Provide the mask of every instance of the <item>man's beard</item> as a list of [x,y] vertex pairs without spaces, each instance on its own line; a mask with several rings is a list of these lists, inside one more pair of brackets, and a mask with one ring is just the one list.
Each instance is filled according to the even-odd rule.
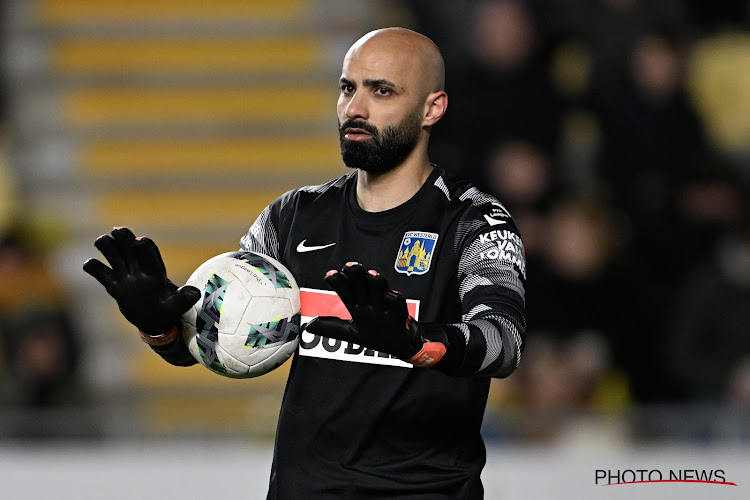
[[[346,120],[343,124],[339,124],[340,144],[343,162],[348,167],[376,174],[386,173],[394,169],[404,161],[414,149],[419,139],[421,131],[421,114],[416,112],[395,125],[386,127],[381,133],[377,128],[363,120],[353,119]],[[359,128],[370,134],[370,138],[360,141],[346,140],[345,135],[346,128]]]

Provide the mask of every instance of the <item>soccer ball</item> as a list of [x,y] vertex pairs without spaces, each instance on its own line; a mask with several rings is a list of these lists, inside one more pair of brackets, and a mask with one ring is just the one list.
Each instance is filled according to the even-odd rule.
[[203,263],[186,282],[202,291],[202,299],[183,315],[182,335],[193,357],[201,364],[213,372],[232,378],[252,378],[267,373],[284,363],[297,349],[300,331],[300,291],[291,273],[279,262],[268,256],[254,252],[236,251],[216,256]]

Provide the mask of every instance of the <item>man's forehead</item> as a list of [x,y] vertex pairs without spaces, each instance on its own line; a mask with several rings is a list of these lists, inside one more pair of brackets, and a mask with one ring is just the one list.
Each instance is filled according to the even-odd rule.
[[427,91],[442,90],[444,77],[443,63],[439,50],[431,40],[423,35],[403,28],[386,28],[368,33],[351,46],[344,59],[342,67],[342,76],[350,81],[369,79],[387,79],[398,83],[405,87],[424,86]]
[[387,80],[401,86],[405,86],[419,71],[419,61],[415,54],[393,51],[386,47],[373,47],[369,45],[351,49],[344,59],[342,67],[342,78],[349,80]]
[[427,37],[414,31],[404,28],[396,27],[373,30],[364,35],[353,44],[351,48],[354,49],[367,45],[392,46],[403,50],[412,51],[423,49],[430,46],[436,49],[434,43]]

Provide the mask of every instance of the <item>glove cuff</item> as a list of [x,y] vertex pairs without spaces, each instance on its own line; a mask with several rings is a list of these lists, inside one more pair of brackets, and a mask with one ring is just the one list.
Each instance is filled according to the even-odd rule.
[[179,337],[180,333],[180,329],[176,325],[170,330],[164,334],[153,336],[147,334],[139,330],[140,339],[150,346],[154,347],[158,347],[165,346],[175,341]]
[[404,360],[419,367],[431,367],[440,361],[447,351],[448,341],[444,330],[440,325],[433,323],[422,323],[417,321],[410,317],[408,323],[408,328],[412,335],[413,341],[418,347],[418,352],[412,356]]
[[425,342],[421,350],[411,358],[407,359],[406,361],[413,364],[418,367],[428,368],[434,365],[440,361],[445,354],[447,350],[446,346],[439,342]]

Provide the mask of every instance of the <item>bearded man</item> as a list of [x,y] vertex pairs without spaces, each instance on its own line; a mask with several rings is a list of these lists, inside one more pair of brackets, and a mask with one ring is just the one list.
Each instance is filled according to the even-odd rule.
[[[268,499],[475,499],[484,497],[480,474],[487,458],[480,430],[492,377],[507,377],[519,363],[524,344],[526,267],[523,244],[512,218],[499,201],[430,162],[427,150],[431,130],[447,110],[443,57],[429,38],[402,27],[371,31],[351,46],[343,61],[337,110],[342,159],[353,171],[326,184],[295,189],[278,198],[262,211],[240,242],[241,250],[266,254],[282,262],[310,295],[337,293],[348,313],[336,318],[333,310],[320,310],[304,327],[294,356],[279,416]],[[182,367],[195,363],[180,335],[180,316],[202,297],[195,287],[178,288],[168,280],[156,245],[149,238],[136,238],[128,228],[118,228],[94,243],[113,267],[92,258],[84,264],[84,270],[99,280],[117,301],[121,311],[140,331],[141,338],[168,362]]]

